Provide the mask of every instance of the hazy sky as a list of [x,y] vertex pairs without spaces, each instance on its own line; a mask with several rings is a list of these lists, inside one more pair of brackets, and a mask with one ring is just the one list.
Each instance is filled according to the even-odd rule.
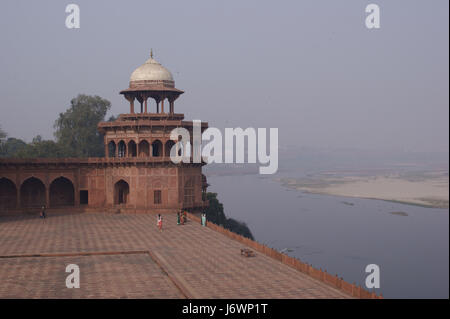
[[[343,1],[210,1],[23,1],[3,1],[0,13],[0,98],[0,125],[9,135],[30,141],[37,134],[53,139],[53,124],[59,113],[66,110],[71,99],[79,93],[97,94],[111,101],[113,114],[128,112],[128,103],[118,92],[128,87],[129,76],[134,69],[146,61],[152,47],[156,59],[172,72],[178,88],[186,91],[175,103],[175,111],[185,113],[187,119],[201,119],[216,127],[279,127],[280,145],[433,151],[449,151],[449,83],[448,0],[416,1],[347,0]],[[374,2],[381,7],[381,29],[370,30],[365,27],[365,6]],[[68,3],[77,3],[81,10],[81,29],[67,29],[65,8]]]

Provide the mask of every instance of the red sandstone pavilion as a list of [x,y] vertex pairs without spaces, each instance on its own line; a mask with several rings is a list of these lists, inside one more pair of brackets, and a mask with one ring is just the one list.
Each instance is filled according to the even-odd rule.
[[[49,208],[73,208],[84,211],[103,209],[115,211],[134,212],[171,212],[182,209],[190,211],[198,211],[205,207],[206,203],[202,196],[206,189],[206,179],[202,173],[202,166],[207,163],[172,163],[169,151],[176,142],[170,139],[170,133],[174,128],[182,127],[188,130],[192,137],[193,121],[184,121],[184,114],[174,112],[174,102],[184,92],[177,89],[171,73],[154,59],[152,52],[150,58],[131,74],[129,88],[120,92],[129,103],[129,113],[121,114],[115,122],[100,122],[97,129],[104,135],[105,157],[97,158],[31,159],[0,159],[0,212],[3,213],[33,210],[45,205]],[[156,101],[156,110],[149,110],[147,101],[150,97]],[[208,127],[208,123],[202,123],[202,132]],[[139,102],[137,113],[135,101]]]

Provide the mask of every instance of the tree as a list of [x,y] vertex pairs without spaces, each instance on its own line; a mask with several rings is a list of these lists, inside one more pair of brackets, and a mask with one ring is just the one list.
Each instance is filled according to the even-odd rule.
[[0,156],[2,156],[2,154],[4,151],[4,140],[5,140],[7,136],[6,132],[4,132],[1,128],[0,126]]
[[248,238],[253,239],[251,232],[247,225],[243,222],[238,221],[232,218],[227,218],[224,212],[223,204],[217,199],[217,193],[208,192],[206,195],[206,199],[209,201],[209,205],[206,211],[207,220],[212,222],[218,225],[222,225],[224,228]]
[[56,130],[55,135],[57,142],[66,156],[77,157],[95,157],[104,155],[103,136],[97,130],[97,124],[105,119],[105,115],[112,105],[109,101],[98,96],[90,96],[81,94],[71,100],[71,107],[64,113],[60,113],[59,117],[55,122],[54,126]]
[[8,138],[6,141],[0,144],[0,157],[21,157],[17,154],[27,152],[26,150],[28,146],[23,140],[14,138]]
[[7,137],[6,131],[5,133],[1,128],[0,126],[0,143],[4,141],[3,140]]

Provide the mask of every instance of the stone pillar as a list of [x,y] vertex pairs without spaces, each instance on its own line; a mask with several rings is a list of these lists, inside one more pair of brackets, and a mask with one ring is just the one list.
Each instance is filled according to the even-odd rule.
[[74,186],[74,205],[75,207],[79,207],[80,205],[80,197],[79,184],[77,180],[76,183]]
[[145,113],[147,113],[147,102],[148,98],[146,96],[145,98]]
[[133,96],[126,94],[125,97],[130,103],[130,113],[134,114],[134,98],[135,100],[134,96]]
[[21,204],[19,203],[21,203],[20,192],[20,184],[17,188],[16,186],[17,197],[16,195],[16,207],[17,209],[21,208]]
[[50,207],[50,197],[49,192],[50,194],[49,188],[51,187],[46,185],[45,188],[45,193],[46,201],[45,205],[46,207]]
[[167,141],[161,141],[162,143],[162,157],[164,158],[166,156],[165,153],[166,149],[165,145]]
[[140,109],[141,107],[140,113],[143,113],[143,105],[144,97],[141,95],[137,95],[136,98],[137,100],[140,104]]
[[161,113],[164,113],[164,97],[161,101]]
[[156,104],[156,113],[159,113],[159,101],[157,101]]

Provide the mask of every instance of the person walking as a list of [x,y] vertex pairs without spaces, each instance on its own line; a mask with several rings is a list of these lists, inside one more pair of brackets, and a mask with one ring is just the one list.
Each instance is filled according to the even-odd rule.
[[46,215],[45,206],[46,205],[42,206],[40,214],[40,218],[41,218],[45,219]]
[[158,213],[157,225],[160,231],[162,232],[162,216],[159,214]]
[[177,225],[180,225],[181,223],[181,214],[178,210],[177,215]]
[[204,228],[206,225],[206,214],[204,213],[202,213],[201,218],[201,224]]

